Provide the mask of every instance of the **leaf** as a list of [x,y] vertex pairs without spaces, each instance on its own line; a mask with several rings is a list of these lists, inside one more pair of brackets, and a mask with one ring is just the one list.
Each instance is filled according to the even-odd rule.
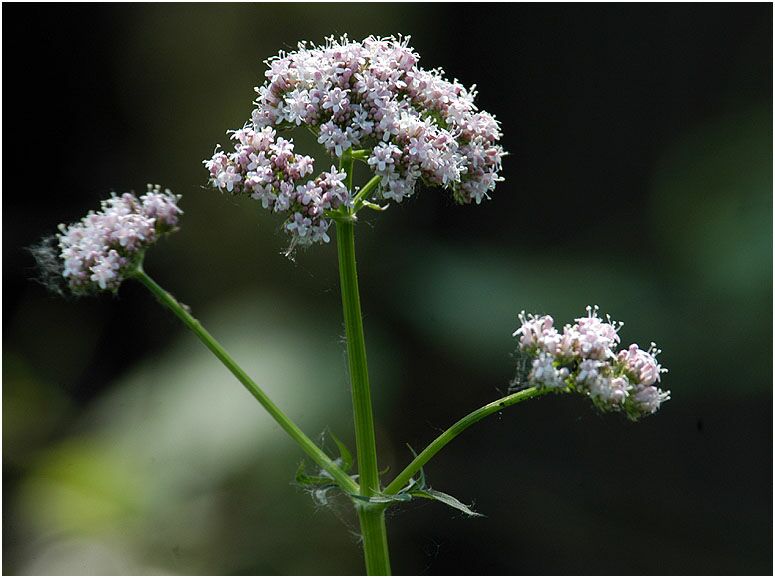
[[353,457],[351,452],[343,442],[338,438],[329,430],[329,434],[337,446],[339,452],[339,456],[341,460],[341,467],[345,472],[349,473],[352,467],[353,463]]
[[448,506],[458,510],[471,517],[481,517],[482,515],[474,511],[468,506],[464,504],[452,496],[442,492],[428,488],[421,490],[415,490],[411,492],[411,496],[424,498],[438,501]]
[[335,486],[335,482],[331,477],[310,475],[306,473],[305,463],[302,461],[299,466],[296,473],[295,478],[296,483],[303,486],[316,486],[331,487]]

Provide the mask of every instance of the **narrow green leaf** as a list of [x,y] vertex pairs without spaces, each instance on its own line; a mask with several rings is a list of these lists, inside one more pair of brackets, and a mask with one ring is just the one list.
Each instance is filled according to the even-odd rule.
[[479,517],[483,515],[474,511],[468,506],[464,504],[452,496],[442,492],[428,488],[423,490],[416,490],[411,492],[412,496],[424,498],[438,501],[448,506],[458,510],[471,517]]
[[321,486],[330,487],[335,485],[334,481],[331,477],[319,476],[313,476],[306,473],[305,468],[305,464],[302,460],[296,472],[295,479],[296,483],[303,486]]
[[334,434],[329,429],[329,434],[337,446],[339,452],[339,456],[342,462],[341,465],[342,469],[349,474],[353,464],[353,457],[351,452],[343,442]]

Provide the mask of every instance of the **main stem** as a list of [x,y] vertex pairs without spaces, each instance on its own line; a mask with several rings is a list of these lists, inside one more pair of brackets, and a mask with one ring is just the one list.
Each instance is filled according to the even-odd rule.
[[174,297],[160,286],[143,271],[140,266],[134,273],[135,278],[141,282],[190,329],[194,332],[203,343],[229,370],[259,402],[271,416],[309,456],[321,467],[328,472],[345,492],[353,494],[360,490],[352,479],[336,464],[281,411],[262,390],[231,357],[211,334]]
[[[356,266],[354,224],[353,217],[336,220],[340,280],[354,416],[356,444],[361,495],[368,498],[380,491],[374,423],[368,372]],[[367,503],[357,504],[362,536],[367,573],[371,575],[390,575],[390,568],[384,510],[384,505]]]
[[355,257],[354,226],[352,222],[337,222],[337,237],[342,301],[347,344],[348,360],[353,403],[361,494],[368,497],[379,491],[379,481],[374,424],[361,311]]

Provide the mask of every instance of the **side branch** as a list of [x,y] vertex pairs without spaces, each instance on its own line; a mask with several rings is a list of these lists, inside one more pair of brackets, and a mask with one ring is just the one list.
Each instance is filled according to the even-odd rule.
[[444,447],[457,436],[469,427],[487,416],[500,411],[507,407],[546,393],[548,391],[532,387],[512,394],[492,402],[478,409],[464,417],[446,430],[433,441],[402,471],[396,477],[384,490],[384,494],[389,495],[395,494],[402,490],[419,470]]
[[364,200],[366,196],[370,193],[378,186],[381,181],[381,177],[379,175],[375,175],[357,192],[353,199],[353,205],[356,211]]
[[134,273],[134,278],[141,282],[156,296],[158,300],[175,314],[188,328],[192,330],[203,343],[226,367],[258,401],[271,416],[308,455],[335,480],[342,490],[350,494],[359,493],[359,486],[308,437],[301,430],[291,419],[286,416],[262,390],[231,357],[214,337],[169,293],[160,286],[143,271],[140,266]]

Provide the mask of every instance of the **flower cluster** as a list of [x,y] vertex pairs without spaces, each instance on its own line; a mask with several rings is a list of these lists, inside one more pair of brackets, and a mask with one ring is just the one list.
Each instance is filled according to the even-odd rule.
[[263,207],[275,212],[290,213],[284,228],[292,235],[295,242],[305,245],[317,242],[329,242],[327,231],[331,221],[323,216],[326,210],[339,208],[350,203],[349,193],[344,183],[346,174],[333,167],[316,178],[304,181],[313,171],[314,160],[310,157],[294,154],[294,143],[278,136],[271,126],[258,129],[246,127],[232,133],[236,151],[228,155],[220,150],[205,164],[210,173],[212,182],[220,189],[235,193],[244,192],[262,203]]
[[267,61],[266,82],[260,87],[251,120],[243,129],[234,131],[235,152],[218,151],[206,163],[214,187],[231,192],[244,192],[262,201],[266,208],[289,213],[289,226],[308,218],[311,224],[301,228],[311,236],[302,238],[298,228],[286,227],[305,241],[325,241],[325,220],[308,212],[308,205],[297,202],[293,190],[312,186],[299,180],[312,171],[312,159],[294,155],[292,142],[275,136],[274,130],[305,126],[312,130],[329,153],[339,158],[349,149],[356,150],[381,182],[374,195],[399,202],[413,193],[417,182],[451,189],[458,203],[481,202],[502,178],[498,176],[504,151],[497,143],[501,135],[498,122],[488,112],[478,111],[474,103],[476,92],[446,78],[442,69],[425,70],[417,66],[419,55],[407,44],[408,38],[367,38],[361,42],[349,41],[346,36],[339,39],[329,38],[324,46],[316,47],[300,43],[297,52],[283,53]]
[[175,230],[181,211],[177,205],[180,196],[172,194],[169,190],[161,191],[159,186],[148,185],[148,192],[140,197],[127,193],[104,200],[99,211],[91,211],[79,222],[68,226],[61,224],[56,238],[58,246],[59,272],[72,292],[78,294],[100,291],[116,291],[128,272],[137,265],[145,250],[163,235]]
[[574,325],[566,324],[561,333],[556,329],[552,316],[526,315],[524,311],[519,315],[520,327],[513,334],[518,337],[520,350],[530,356],[531,362],[527,380],[530,385],[548,389],[577,391],[590,397],[598,408],[608,411],[623,411],[633,420],[656,412],[662,403],[670,398],[670,392],[657,388],[661,374],[667,372],[657,361],[656,357],[660,352],[653,343],[645,352],[635,344],[617,352],[620,342],[619,331],[623,324],[611,321],[610,317],[601,320],[597,306],[587,308],[587,316],[576,319]]

